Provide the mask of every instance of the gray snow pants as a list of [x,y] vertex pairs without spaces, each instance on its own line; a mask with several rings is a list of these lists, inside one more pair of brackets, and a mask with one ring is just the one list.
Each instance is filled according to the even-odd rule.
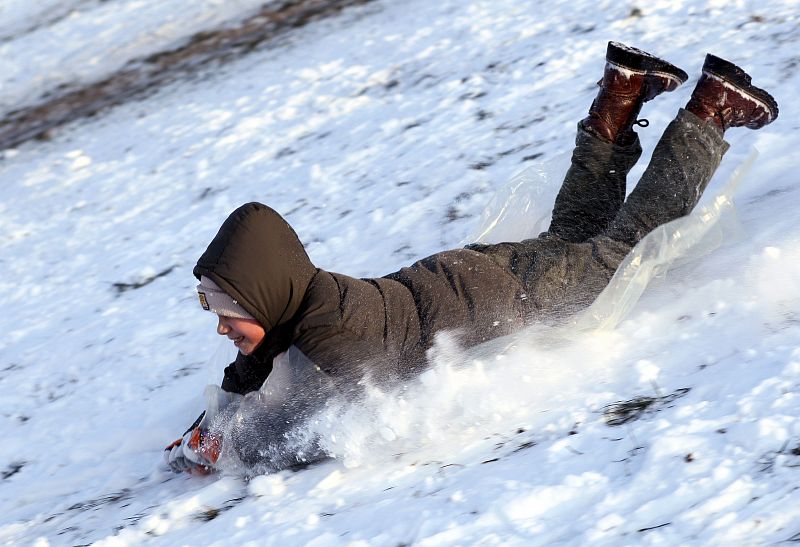
[[636,243],[656,227],[690,213],[699,199],[729,146],[718,129],[682,109],[664,132],[641,179],[626,200],[626,177],[643,152],[638,140],[630,146],[622,147],[603,140],[585,131],[579,126],[570,167],[555,202],[552,222],[548,231],[535,239],[491,245],[470,245],[514,273],[527,290],[528,319],[558,318],[588,306],[607,285],[620,263]]
[[549,232],[571,242],[580,243],[601,234],[632,246],[648,233],[658,226],[687,214],[693,209],[728,148],[720,132],[713,126],[705,123],[681,108],[676,118],[667,127],[655,149],[650,163],[629,198],[625,201],[627,175],[642,153],[638,139],[630,147],[621,147],[604,141],[579,128],[571,165],[556,200]]

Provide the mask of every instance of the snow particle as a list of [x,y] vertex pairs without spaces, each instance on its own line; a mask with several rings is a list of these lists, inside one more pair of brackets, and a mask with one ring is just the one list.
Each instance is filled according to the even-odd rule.
[[450,497],[450,501],[455,502],[457,503],[462,502],[465,500],[465,496],[461,490],[456,490]]
[[781,251],[778,247],[769,246],[764,248],[763,253],[764,258],[776,259],[781,257]]
[[650,383],[656,381],[660,372],[660,368],[652,362],[648,360],[639,360],[635,366],[638,373],[640,382],[645,383]]

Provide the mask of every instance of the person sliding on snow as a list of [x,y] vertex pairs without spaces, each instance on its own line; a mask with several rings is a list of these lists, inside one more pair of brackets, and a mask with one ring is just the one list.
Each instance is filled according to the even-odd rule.
[[[732,127],[758,129],[777,119],[778,104],[767,92],[752,85],[750,76],[731,62],[708,54],[690,99],[665,130],[642,177],[626,200],[626,177],[643,152],[634,125],[647,126],[638,117],[643,104],[685,83],[688,74],[670,63],[640,50],[610,41],[600,87],[587,116],[579,122],[571,164],[556,199],[549,229],[537,238],[496,244],[476,244],[435,254],[381,278],[357,279],[315,267],[291,226],[275,211],[259,202],[242,205],[229,216],[194,267],[202,307],[218,315],[217,333],[230,338],[239,350],[238,358],[225,369],[222,390],[240,395],[259,390],[273,368],[273,360],[293,346],[335,381],[356,382],[367,374],[378,382],[401,381],[419,373],[426,365],[426,354],[438,332],[451,331],[466,348],[505,335],[533,322],[562,317],[590,305],[607,284],[626,255],[650,230],[691,212],[729,147],[722,136]],[[174,471],[212,469],[220,451],[220,441],[209,434],[200,420],[182,438],[167,448],[166,457]]]

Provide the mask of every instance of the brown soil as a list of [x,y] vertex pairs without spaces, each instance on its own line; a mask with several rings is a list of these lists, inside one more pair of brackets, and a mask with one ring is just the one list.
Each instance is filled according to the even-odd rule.
[[2,116],[0,123],[0,150],[11,148],[31,139],[50,139],[52,129],[81,118],[94,116],[102,110],[145,96],[167,83],[196,74],[200,68],[211,63],[222,63],[236,59],[265,44],[290,30],[337,13],[350,6],[365,4],[373,0],[289,0],[277,6],[273,4],[263,8],[253,16],[235,26],[198,33],[178,48],[132,61],[116,73],[98,82],[77,86],[62,86],[46,94],[46,98],[35,104],[14,110]]

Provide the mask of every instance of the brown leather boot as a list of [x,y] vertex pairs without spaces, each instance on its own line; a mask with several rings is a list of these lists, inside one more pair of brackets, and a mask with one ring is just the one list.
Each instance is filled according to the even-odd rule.
[[622,146],[632,144],[637,136],[633,130],[634,123],[646,127],[646,120],[637,120],[642,105],[663,92],[672,91],[685,82],[688,76],[684,71],[665,61],[641,50],[615,42],[609,42],[603,78],[598,83],[600,89],[589,110],[589,116],[581,122],[583,128],[609,141]]
[[703,120],[717,125],[723,132],[729,128],[742,126],[752,129],[758,129],[772,122],[778,115],[778,104],[769,93],[751,84],[751,77],[741,68],[730,62],[710,54],[707,54],[700,78],[685,109]]

